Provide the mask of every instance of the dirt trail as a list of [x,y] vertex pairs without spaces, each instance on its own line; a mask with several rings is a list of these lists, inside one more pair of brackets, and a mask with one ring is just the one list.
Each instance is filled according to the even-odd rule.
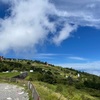
[[0,83],[0,100],[29,100],[28,95],[24,90],[24,88],[20,87],[16,86],[18,85],[13,85],[5,83]]

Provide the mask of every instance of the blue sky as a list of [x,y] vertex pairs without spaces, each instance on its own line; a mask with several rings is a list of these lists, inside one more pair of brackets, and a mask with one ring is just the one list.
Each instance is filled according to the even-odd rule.
[[96,0],[86,0],[82,1],[76,0],[77,1],[63,0],[36,0],[38,1],[30,0],[29,1],[23,0],[19,0],[21,1],[15,0],[14,1],[8,0],[0,0],[0,55],[2,55],[6,57],[23,58],[36,60],[46,61],[53,64],[65,67],[71,67],[80,70],[84,71],[98,75],[100,75],[100,44],[99,46],[100,40],[100,15],[99,11],[100,9],[99,5],[100,1]]

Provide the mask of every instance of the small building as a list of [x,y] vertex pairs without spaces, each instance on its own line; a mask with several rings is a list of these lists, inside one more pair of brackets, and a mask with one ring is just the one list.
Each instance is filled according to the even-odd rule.
[[3,59],[3,56],[0,56],[0,61],[3,61],[4,57]]
[[47,66],[49,66],[49,64],[47,62],[43,63]]
[[78,76],[79,79],[80,75],[79,72],[77,76]]
[[31,74],[33,71],[34,70],[30,70]]

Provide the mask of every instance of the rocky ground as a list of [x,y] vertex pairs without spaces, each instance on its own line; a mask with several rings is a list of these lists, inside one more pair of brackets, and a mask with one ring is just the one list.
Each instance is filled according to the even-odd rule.
[[27,94],[24,90],[24,88],[16,86],[17,85],[13,85],[5,83],[0,83],[0,100],[29,100],[28,93]]

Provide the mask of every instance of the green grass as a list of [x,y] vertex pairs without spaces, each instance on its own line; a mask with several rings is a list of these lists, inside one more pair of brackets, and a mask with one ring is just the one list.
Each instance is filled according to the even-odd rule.
[[[5,61],[0,63],[2,64],[0,65],[4,66],[3,69],[6,66],[12,69],[13,67],[14,69],[12,70],[24,71],[28,71],[32,69],[35,71],[32,73],[29,72],[27,78],[26,76],[26,80],[33,81],[33,83],[36,87],[36,88],[39,93],[41,100],[100,100],[100,96],[99,94],[100,92],[100,88],[98,91],[98,88],[92,88],[88,86],[84,85],[84,81],[89,81],[91,85],[91,81],[95,82],[100,83],[100,77],[95,76],[90,74],[80,72],[73,69],[63,68],[62,68],[58,66],[53,66],[49,65],[47,66],[46,64],[34,62],[26,61]],[[21,73],[0,73],[0,79],[5,78],[10,78],[20,74]],[[77,77],[78,73],[80,74],[80,78]],[[70,76],[71,78],[66,78],[66,76]],[[22,65],[19,67],[20,63]],[[72,85],[70,82],[70,81],[73,83]],[[26,63],[29,62],[30,62],[30,64]],[[55,81],[54,82],[54,83],[51,82]],[[17,62],[19,63],[14,63]],[[94,79],[95,81],[92,80]],[[48,84],[51,83],[53,84]],[[94,85],[97,86],[99,85]],[[9,62],[11,63],[8,63]],[[72,78],[72,81],[71,80]],[[43,82],[40,82],[41,81]]]
[[[61,96],[61,94],[60,93],[56,93],[54,90],[55,86],[51,85],[51,86],[48,84],[40,82],[36,82],[36,81],[32,84],[34,84],[40,96],[41,100],[59,100],[60,96]],[[67,99],[62,95],[62,98],[60,100],[65,100]],[[48,89],[48,87],[49,87],[49,88]]]
[[[41,100],[52,100],[53,97],[53,100],[60,100],[58,99],[63,100],[100,100],[100,98],[97,98],[90,95],[87,91],[83,90],[79,90],[77,89],[73,86],[61,85],[56,85],[58,84],[54,85],[43,82],[36,81],[32,83],[35,85],[35,86],[40,96]],[[57,86],[60,86],[64,89],[61,91],[57,92],[56,90]],[[61,95],[61,99],[60,97]]]
[[16,76],[20,74],[19,72],[11,72],[7,73],[0,73],[0,77],[3,78],[10,78]]

